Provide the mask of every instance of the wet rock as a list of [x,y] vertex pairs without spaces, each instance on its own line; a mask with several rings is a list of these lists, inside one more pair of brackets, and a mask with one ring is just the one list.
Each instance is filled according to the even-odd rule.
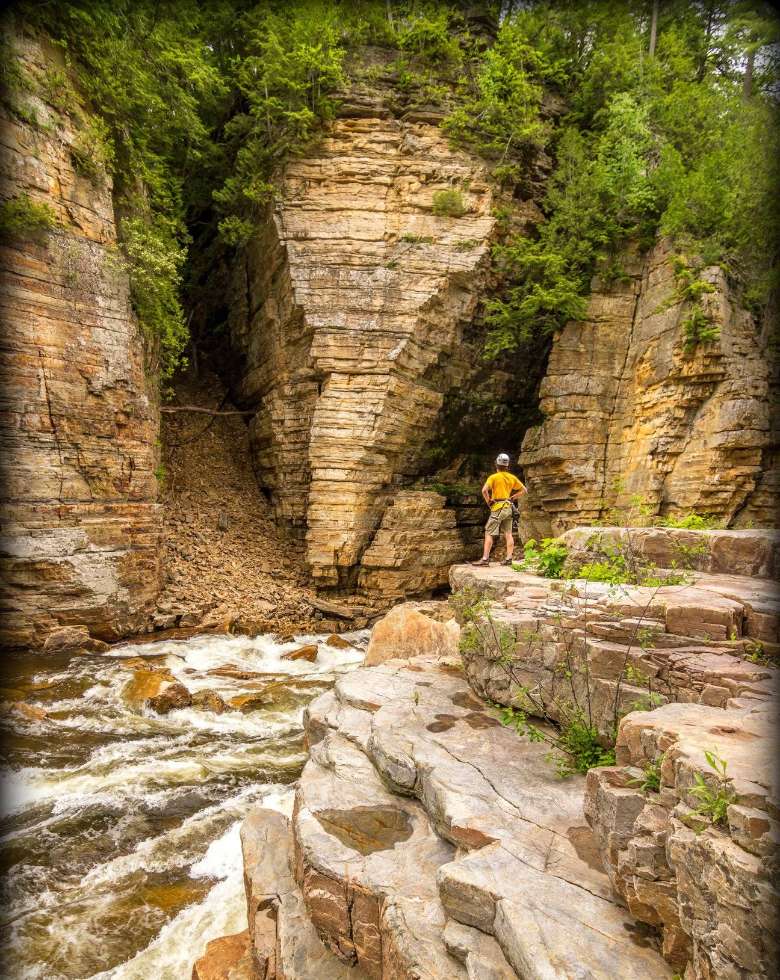
[[192,980],[267,980],[258,970],[253,960],[249,930],[245,930],[240,933],[215,939],[207,944],[205,953],[194,964],[192,972]]
[[162,688],[158,694],[150,698],[146,702],[147,707],[158,714],[167,714],[171,711],[190,707],[193,702],[192,695],[186,687],[179,682],[173,682]]
[[29,704],[23,701],[15,701],[2,703],[2,713],[9,715],[16,715],[27,720],[34,721],[39,721],[47,718],[47,711],[39,706]]
[[348,649],[352,648],[352,644],[337,634],[330,634],[325,641],[326,645],[338,649]]
[[303,660],[311,663],[317,660],[318,649],[316,645],[306,645],[297,649],[281,655],[281,660],[298,661]]
[[132,707],[140,707],[144,702],[156,698],[166,686],[175,683],[175,677],[169,670],[153,667],[149,665],[143,665],[142,667],[134,669],[132,679],[123,687],[122,694],[125,701]]
[[217,714],[221,714],[228,709],[226,702],[217,692],[208,690],[201,690],[192,694],[192,707]]
[[70,653],[101,653],[110,650],[109,644],[90,636],[88,628],[84,626],[70,626],[51,631],[47,636],[43,645],[43,652],[47,654]]
[[429,617],[416,609],[413,603],[404,603],[395,607],[373,627],[365,660],[366,666],[376,665],[392,659],[407,659],[421,655],[444,657],[457,656],[460,628],[453,618],[443,623]]

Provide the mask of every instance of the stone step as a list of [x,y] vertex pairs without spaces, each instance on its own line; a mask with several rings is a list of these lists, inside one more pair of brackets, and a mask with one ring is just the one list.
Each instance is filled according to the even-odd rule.
[[259,808],[249,813],[242,826],[241,833],[250,938],[258,980],[356,980],[366,980],[365,972],[342,963],[324,946],[307,914],[301,893],[292,874],[292,838],[289,819],[278,811]]

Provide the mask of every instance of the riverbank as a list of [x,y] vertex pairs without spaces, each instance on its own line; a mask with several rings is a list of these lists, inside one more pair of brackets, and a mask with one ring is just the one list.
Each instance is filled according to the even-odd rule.
[[[197,979],[231,976],[230,948],[245,951],[241,977],[357,980],[549,977],[683,977],[694,980],[747,975],[769,979],[778,947],[776,894],[770,878],[778,856],[776,733],[778,590],[770,578],[779,552],[776,533],[696,532],[687,570],[654,564],[652,582],[641,584],[556,580],[504,567],[453,566],[451,603],[399,606],[372,638],[366,663],[309,705],[304,719],[310,757],[296,786],[292,817],[256,806],[241,829],[249,932],[245,940],[212,945],[193,971]],[[632,536],[633,553],[647,563],[691,546],[691,531],[606,529],[607,536]],[[562,740],[564,699],[592,733],[599,759],[587,761]],[[563,536],[571,551],[589,549],[603,528]],[[459,643],[445,618],[455,611],[461,626]],[[438,653],[425,656],[418,641],[423,636]],[[608,726],[613,708],[619,718],[616,734]]]

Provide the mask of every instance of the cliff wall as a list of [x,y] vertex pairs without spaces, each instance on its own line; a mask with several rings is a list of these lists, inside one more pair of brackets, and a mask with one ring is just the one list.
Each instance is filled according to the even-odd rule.
[[[262,235],[248,247],[245,262],[234,270],[230,327],[233,346],[242,353],[245,366],[239,389],[240,400],[258,409],[250,427],[253,454],[259,482],[270,491],[278,518],[298,529],[305,542],[308,566],[317,586],[355,590],[362,559],[396,494],[415,474],[416,456],[431,433],[447,391],[464,382],[472,369],[470,349],[463,344],[464,327],[473,316],[487,273],[492,196],[480,163],[452,149],[436,124],[395,119],[380,101],[337,120],[314,152],[286,166],[280,199]],[[454,189],[460,196],[466,213],[451,216],[434,214],[434,194]],[[376,588],[376,570],[363,577],[365,589]]]
[[662,241],[642,260],[634,258],[626,264],[626,278],[611,286],[596,283],[585,321],[569,323],[555,338],[539,399],[544,422],[526,432],[520,458],[531,488],[525,514],[528,528],[537,536],[602,519],[618,510],[633,519],[690,510],[720,517],[727,526],[772,526],[776,520],[777,496],[776,442],[771,410],[771,358],[750,314],[739,307],[720,268],[708,268],[701,275],[714,289],[702,299],[718,330],[718,338],[686,352],[684,322],[690,306],[678,300],[670,246]]
[[30,79],[30,90],[21,95],[26,122],[2,105],[0,119],[3,202],[27,195],[31,201],[49,205],[58,224],[36,238],[22,232],[0,243],[0,302],[2,309],[2,418],[0,444],[3,460],[3,640],[12,645],[35,645],[57,624],[86,624],[95,635],[108,639],[130,632],[143,621],[157,593],[159,520],[154,472],[159,419],[152,385],[145,374],[143,340],[131,311],[127,277],[117,264],[115,218],[109,177],[91,180],[75,171],[71,151],[84,122],[44,101],[42,81],[57,65],[58,53],[17,37],[23,71]]

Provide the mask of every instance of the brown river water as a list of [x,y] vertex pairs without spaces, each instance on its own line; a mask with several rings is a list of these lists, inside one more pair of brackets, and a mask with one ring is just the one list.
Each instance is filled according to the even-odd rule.
[[[284,644],[271,637],[204,636],[114,648],[106,655],[13,658],[5,662],[4,696],[46,711],[42,718],[9,715],[2,718],[2,815],[0,825],[3,883],[0,923],[0,957],[4,976],[19,979],[102,978],[121,980],[189,980],[193,963],[209,939],[246,928],[239,832],[241,820],[258,803],[291,812],[293,784],[305,760],[302,732],[303,706],[331,685],[338,674],[361,664],[367,632],[346,635],[353,647],[339,650],[324,644],[325,637],[301,637]],[[132,693],[137,671],[126,661],[139,657],[169,671],[192,691],[214,690],[228,702],[275,683],[273,701],[218,713],[191,708],[156,716]],[[282,660],[281,655],[308,641],[319,645],[315,663]],[[240,677],[212,673],[223,668]]]

